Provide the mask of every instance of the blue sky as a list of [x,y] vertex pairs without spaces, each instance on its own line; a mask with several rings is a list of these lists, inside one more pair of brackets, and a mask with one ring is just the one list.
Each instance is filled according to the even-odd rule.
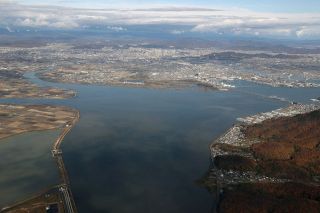
[[153,1],[141,0],[77,0],[17,0],[21,3],[32,4],[39,4],[56,5],[78,7],[90,8],[111,7],[142,7],[157,6],[166,5],[189,6],[205,7],[220,8],[228,8],[233,7],[251,9],[249,10],[260,12],[282,12],[305,13],[320,13],[320,0],[170,0],[157,0]]

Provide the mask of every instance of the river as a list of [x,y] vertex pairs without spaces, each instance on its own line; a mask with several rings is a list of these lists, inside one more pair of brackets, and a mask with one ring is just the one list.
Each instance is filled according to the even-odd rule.
[[[180,89],[154,89],[51,83],[40,80],[33,73],[29,73],[25,76],[38,85],[72,89],[77,91],[77,97],[67,100],[13,99],[0,102],[65,105],[79,109],[81,114],[81,119],[63,141],[62,147],[65,164],[68,171],[72,189],[79,212],[97,212],[132,213],[139,212],[167,213],[210,212],[214,203],[212,195],[196,183],[207,171],[210,161],[209,144],[236,122],[236,118],[264,111],[269,111],[289,104],[269,97],[274,95],[298,102],[309,102],[310,98],[319,97],[320,89],[304,89],[274,88],[247,82],[237,82],[237,88],[230,91],[221,91],[207,90],[196,86]],[[3,145],[0,142],[0,150]]]

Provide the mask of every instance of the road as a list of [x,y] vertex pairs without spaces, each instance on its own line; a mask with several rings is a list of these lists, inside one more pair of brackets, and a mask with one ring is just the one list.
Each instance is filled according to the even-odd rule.
[[53,158],[54,158],[57,164],[59,171],[62,184],[62,186],[58,189],[61,191],[64,198],[64,202],[66,206],[66,209],[68,213],[77,213],[77,209],[75,203],[70,187],[70,184],[67,172],[63,161],[62,152],[60,148],[62,142],[64,138],[70,131],[80,118],[80,114],[78,111],[75,113],[75,117],[72,122],[67,124],[57,140],[56,141],[53,146],[52,149]]

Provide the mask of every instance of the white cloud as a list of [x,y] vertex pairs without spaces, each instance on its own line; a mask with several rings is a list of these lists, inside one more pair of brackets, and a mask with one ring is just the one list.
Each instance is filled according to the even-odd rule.
[[296,15],[288,14],[259,14],[253,13],[242,16],[241,15],[230,17],[232,16],[222,16],[218,17],[213,21],[201,23],[195,26],[192,30],[194,32],[204,32],[229,33],[261,36],[294,37],[302,38],[307,37],[314,37],[319,36],[320,30],[320,15],[314,14],[306,15],[294,14]]
[[119,32],[123,31],[127,31],[127,29],[120,26],[107,26],[107,30],[108,29],[112,31]]
[[0,4],[4,4],[13,3],[13,1],[9,0],[0,0]]
[[11,28],[7,26],[6,29],[7,31],[11,33],[14,32],[15,32],[15,31],[11,29]]
[[171,33],[177,35],[183,34],[186,32],[183,30],[172,30]]
[[296,32],[297,37],[301,38],[306,37],[316,37],[320,38],[320,26],[312,27],[303,26],[298,30]]
[[[298,14],[258,13],[242,9],[219,10],[195,8],[176,8],[170,7],[166,8],[120,9],[110,9],[106,10],[92,9],[79,9],[51,6],[27,6],[0,0],[0,25],[4,27],[42,27],[62,29],[83,28],[92,25],[105,25],[106,29],[114,31],[125,31],[127,25],[148,24],[165,24],[184,25],[191,26],[189,31],[198,33],[205,32],[211,32],[219,34],[249,35],[260,36],[294,37],[301,38],[320,38],[320,13],[316,14]],[[169,31],[170,33],[177,34],[187,33],[188,30],[182,30],[177,29]]]

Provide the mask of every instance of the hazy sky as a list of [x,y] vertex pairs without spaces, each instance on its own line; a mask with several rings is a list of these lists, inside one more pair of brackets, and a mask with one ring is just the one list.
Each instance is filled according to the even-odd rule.
[[320,0],[156,0],[152,1],[146,0],[17,0],[21,3],[32,4],[45,4],[78,7],[90,8],[113,7],[145,7],[166,5],[189,6],[207,7],[218,8],[228,8],[233,7],[250,9],[251,10],[261,12],[294,12],[301,13],[320,12]]
[[[30,28],[69,29],[92,29],[92,27],[108,31],[127,31],[131,26],[146,25],[150,26],[155,25],[171,26],[168,33],[177,34],[175,35],[190,33],[209,33],[221,35],[286,38],[309,39],[315,39],[320,40],[320,0],[216,0],[157,0],[152,2],[145,0],[92,0],[90,1],[78,0],[0,0],[0,28],[13,32],[19,27]],[[62,6],[64,7],[54,7],[51,5]],[[82,8],[84,9],[75,9],[75,7]]]

